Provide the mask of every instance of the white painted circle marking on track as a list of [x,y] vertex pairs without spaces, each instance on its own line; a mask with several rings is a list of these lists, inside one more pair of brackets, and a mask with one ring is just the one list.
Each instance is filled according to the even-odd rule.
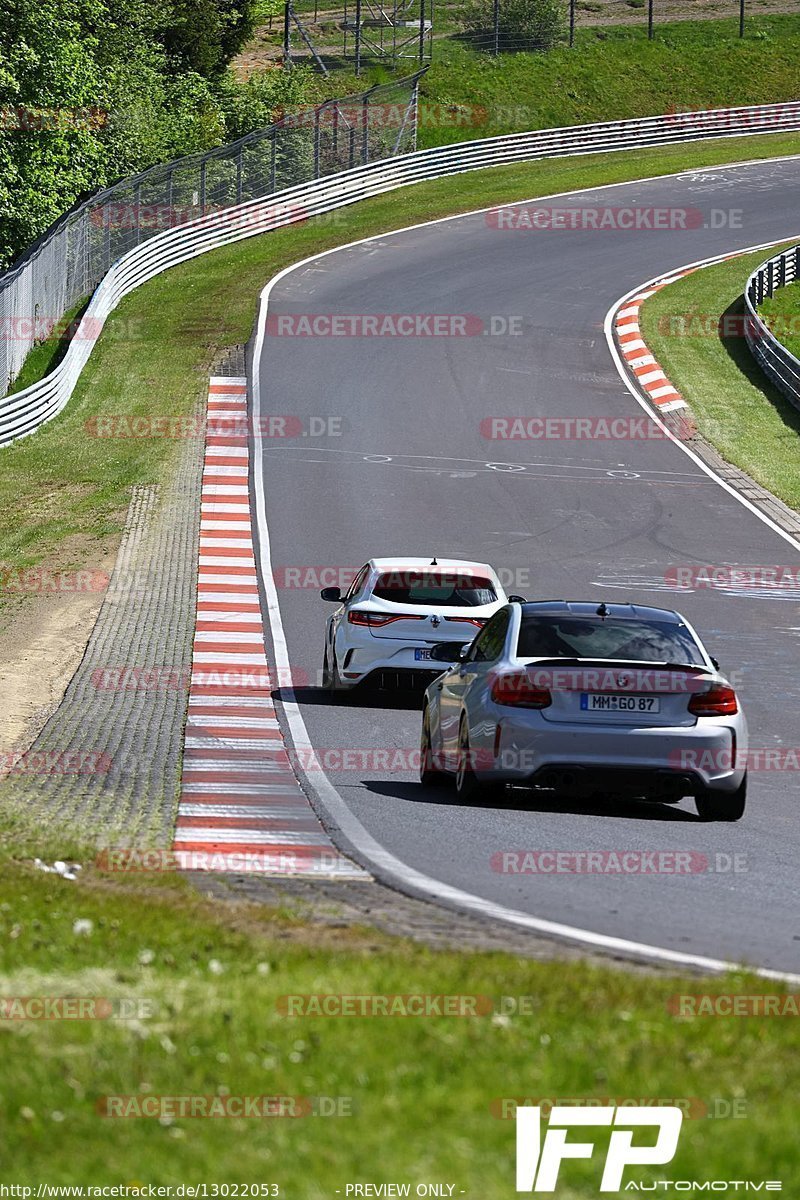
[[[300,708],[292,692],[282,701],[295,749],[306,755],[309,771],[305,777],[325,811],[362,858],[402,886],[427,895],[432,898],[524,929],[614,953],[631,955],[679,967],[692,967],[716,973],[741,969],[742,964],[640,943],[540,918],[485,899],[425,875],[397,858],[375,840],[354,814],[321,769]],[[290,678],[290,659],[272,566],[263,471],[254,468],[255,511],[260,569],[278,672]],[[799,551],[800,545],[717,475],[703,461],[677,439],[634,391],[613,342],[613,315],[622,303],[642,289],[640,284],[609,309],[604,326],[607,341],[619,373],[627,389],[664,432],[701,470]],[[267,283],[260,296],[253,360],[256,365],[261,362],[270,294],[275,286],[285,277],[313,260],[383,238],[476,215],[505,206],[492,205],[482,209],[423,222],[330,249],[284,268]],[[800,986],[800,975],[764,968],[749,968],[755,975]],[[254,416],[261,416],[260,378],[257,368],[252,379]],[[776,159],[722,165],[717,169],[798,160],[800,155],[786,155]],[[676,173],[607,185],[613,188],[677,177]],[[579,189],[512,203],[517,204],[579,194],[593,189]],[[786,238],[743,249],[741,253],[774,246]],[[711,262],[732,256],[728,253]]]

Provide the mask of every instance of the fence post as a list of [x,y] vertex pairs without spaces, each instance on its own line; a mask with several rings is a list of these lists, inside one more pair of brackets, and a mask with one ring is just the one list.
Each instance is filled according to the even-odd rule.
[[290,32],[291,10],[290,0],[286,0],[284,8],[284,25],[283,48],[284,67],[290,70],[292,66],[290,48]]
[[576,6],[576,0],[570,0],[569,9],[569,46],[574,47],[575,26]]
[[[422,64],[424,60],[425,19],[425,0],[420,0],[420,17],[419,40],[419,63]],[[393,30],[396,28],[393,25]]]
[[206,192],[206,161],[204,158],[200,165],[200,193],[199,197],[200,201],[201,216],[205,216]]
[[369,92],[364,95],[362,102],[362,164],[367,164],[369,157]]
[[652,40],[654,36],[654,0],[648,0],[648,39]]
[[320,112],[324,105],[314,108],[313,143],[313,158],[314,164],[313,168],[315,180],[320,178]]
[[141,185],[137,182],[134,189],[134,209],[136,230],[135,243],[137,246],[141,240]]
[[277,130],[274,130],[271,137],[271,154],[270,177],[270,193],[275,192],[276,188],[276,165],[277,143]]
[[237,204],[241,204],[242,200],[242,191],[243,155],[243,148],[241,145],[237,156],[236,179],[236,200]]
[[494,0],[493,7],[493,50],[494,56],[497,56],[499,52],[499,0]]
[[745,34],[745,6],[746,0],[740,0],[739,27],[739,37],[743,38]]
[[360,75],[361,65],[361,0],[356,0],[355,33],[355,74],[357,78]]

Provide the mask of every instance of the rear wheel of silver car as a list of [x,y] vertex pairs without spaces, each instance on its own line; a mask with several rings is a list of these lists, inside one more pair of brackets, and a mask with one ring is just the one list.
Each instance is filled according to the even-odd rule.
[[419,773],[420,783],[425,787],[434,786],[441,787],[449,782],[448,775],[436,766],[432,746],[429,708],[426,703],[423,714],[420,754],[420,766]]
[[466,719],[462,717],[459,733],[455,783],[457,797],[465,802],[479,799],[484,802],[499,802],[505,794],[505,784],[499,781],[481,782],[474,773]]
[[696,806],[698,814],[704,821],[723,821],[732,822],[741,819],[744,814],[746,804],[747,784],[746,774],[737,790],[731,793],[726,793],[707,791],[696,797]]

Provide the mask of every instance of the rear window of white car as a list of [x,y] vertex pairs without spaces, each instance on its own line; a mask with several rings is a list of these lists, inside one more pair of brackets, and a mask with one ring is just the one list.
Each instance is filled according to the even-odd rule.
[[395,571],[383,573],[379,576],[373,589],[373,594],[376,598],[404,605],[431,605],[449,607],[472,607],[490,604],[497,600],[495,588],[489,579],[454,569],[435,572],[399,568]]
[[519,657],[572,657],[592,659],[629,660],[705,665],[696,642],[684,625],[668,622],[585,617],[573,615],[542,615],[524,617],[520,629],[517,652]]

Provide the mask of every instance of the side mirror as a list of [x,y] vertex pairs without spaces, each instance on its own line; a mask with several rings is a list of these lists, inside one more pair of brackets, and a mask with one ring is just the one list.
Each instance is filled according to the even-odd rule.
[[527,603],[527,599],[519,595],[512,594],[508,598],[509,602],[514,602],[522,604]]
[[335,586],[327,587],[321,590],[320,595],[323,600],[331,602],[338,602],[342,599],[340,587]]
[[430,660],[438,662],[453,663],[462,660],[462,656],[469,647],[459,642],[443,642],[435,644],[431,649],[430,654]]
[[720,665],[718,659],[713,656],[709,656],[712,663],[715,669],[718,670],[720,669]]

